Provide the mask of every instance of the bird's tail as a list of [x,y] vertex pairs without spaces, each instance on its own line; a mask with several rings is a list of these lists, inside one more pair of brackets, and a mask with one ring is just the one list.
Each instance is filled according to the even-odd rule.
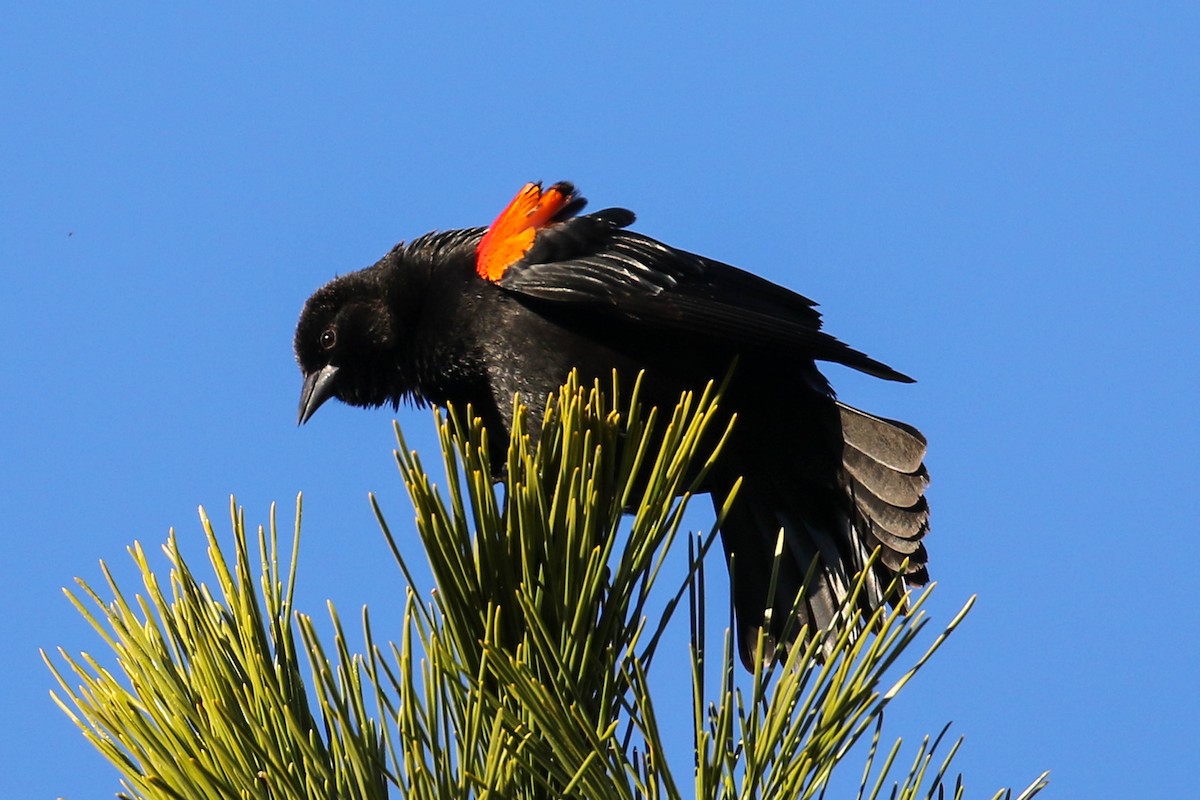
[[879,547],[882,570],[888,577],[901,574],[909,585],[922,585],[928,581],[927,554],[922,540],[929,527],[929,509],[924,494],[930,478],[923,462],[927,441],[917,429],[905,423],[875,416],[839,402],[843,433],[842,484],[853,504],[852,523],[869,553]]
[[730,563],[741,659],[752,670],[758,651],[769,662],[776,657],[779,645],[787,645],[805,623],[813,632],[843,625],[838,612],[874,550],[881,551],[865,579],[857,605],[865,616],[886,602],[899,603],[903,595],[889,589],[898,575],[912,586],[928,581],[923,537],[928,528],[928,507],[923,494],[929,478],[923,463],[925,439],[915,428],[838,403],[843,443],[837,485],[817,486],[799,465],[794,469],[774,459],[770,469],[747,470],[741,489],[722,525],[723,540]]

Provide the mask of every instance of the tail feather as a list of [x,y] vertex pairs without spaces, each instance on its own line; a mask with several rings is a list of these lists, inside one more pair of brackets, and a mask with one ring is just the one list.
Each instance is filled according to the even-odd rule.
[[841,416],[844,441],[861,452],[870,456],[885,466],[902,473],[915,473],[921,468],[927,445],[925,437],[915,428],[905,423],[875,416],[840,402],[838,406]]
[[[886,603],[899,604],[902,596],[887,592],[894,578],[901,575],[910,586],[928,581],[926,550],[922,540],[929,527],[929,510],[924,494],[929,478],[923,463],[926,441],[916,428],[838,403],[843,438],[837,485],[822,487],[802,464],[769,456],[780,451],[766,443],[749,449],[740,465],[745,481],[722,526],[722,539],[730,562],[741,659],[750,670],[761,638],[767,662],[777,657],[781,644],[786,649],[804,623],[814,630],[846,624],[839,619],[839,609],[876,548],[880,558],[864,577],[864,590],[858,604],[864,615]],[[780,530],[784,531],[782,552],[775,552]],[[769,589],[773,569],[776,573],[774,593]],[[787,618],[794,606],[797,619]]]
[[[794,501],[796,489],[781,471],[758,470],[747,476],[721,527],[722,539],[730,569],[734,609],[737,623],[739,652],[743,665],[752,672],[759,647],[767,664],[775,660],[780,646],[787,647],[803,625],[825,628],[834,620],[851,579],[835,532],[809,521],[809,515]],[[795,606],[796,619],[788,618]]]
[[[876,524],[871,526],[870,533],[875,536],[884,547],[902,556],[906,556],[913,560],[924,562],[924,543],[918,538],[903,538],[894,534],[884,526]],[[855,506],[860,515],[864,515],[861,506]],[[861,499],[861,495],[856,495],[855,500]]]
[[922,540],[929,527],[929,509],[924,495],[929,479],[923,460],[927,441],[915,428],[904,423],[872,415],[839,402],[843,430],[843,484],[853,502],[856,527],[870,546],[881,546],[881,563],[895,574],[903,574],[909,585],[920,585],[928,580],[927,555]]
[[859,483],[870,490],[877,497],[894,507],[905,508],[913,506],[920,501],[928,483],[928,475],[923,466],[914,472],[902,472],[880,460],[872,453],[864,452],[855,447],[853,442],[846,442],[843,454],[843,463],[845,470]]
[[907,540],[920,540],[928,528],[929,509],[927,503],[923,497],[911,506],[905,507],[898,507],[887,502],[870,491],[864,484],[848,476],[848,490],[862,514],[872,519],[875,525],[895,538]]

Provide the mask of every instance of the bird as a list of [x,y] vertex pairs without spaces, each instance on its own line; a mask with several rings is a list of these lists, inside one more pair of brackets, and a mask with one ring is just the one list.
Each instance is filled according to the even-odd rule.
[[540,182],[527,183],[489,226],[430,232],[396,246],[374,265],[333,278],[303,304],[293,344],[303,380],[298,420],[303,425],[331,397],[356,407],[469,404],[485,426],[493,454],[505,451],[511,431],[515,393],[536,408],[576,369],[582,382],[616,375],[621,386],[643,374],[640,398],[646,405],[673,408],[682,393],[725,379],[720,405],[737,416],[732,431],[704,484],[718,510],[739,479],[742,485],[719,528],[730,579],[740,661],[752,671],[759,653],[770,663],[791,646],[801,625],[811,632],[835,629],[858,574],[865,583],[856,603],[865,617],[885,604],[904,605],[904,586],[923,586],[929,579],[924,539],[929,527],[925,437],[912,425],[865,412],[839,401],[816,362],[838,363],[881,379],[910,384],[913,379],[826,334],[814,301],[742,269],[673,247],[630,229],[635,214],[619,206],[583,214],[586,200],[565,180],[544,189]]

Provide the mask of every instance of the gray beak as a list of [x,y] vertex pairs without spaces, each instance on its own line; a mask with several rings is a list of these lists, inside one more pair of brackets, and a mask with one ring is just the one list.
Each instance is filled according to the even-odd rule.
[[324,402],[334,395],[334,386],[338,367],[331,365],[327,365],[319,371],[305,376],[299,405],[298,424],[302,425],[311,417]]

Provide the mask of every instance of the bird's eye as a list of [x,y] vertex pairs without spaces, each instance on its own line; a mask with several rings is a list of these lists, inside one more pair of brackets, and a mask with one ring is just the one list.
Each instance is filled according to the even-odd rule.
[[336,343],[336,330],[332,328],[326,330],[321,334],[320,341],[321,347],[326,350],[332,349]]

